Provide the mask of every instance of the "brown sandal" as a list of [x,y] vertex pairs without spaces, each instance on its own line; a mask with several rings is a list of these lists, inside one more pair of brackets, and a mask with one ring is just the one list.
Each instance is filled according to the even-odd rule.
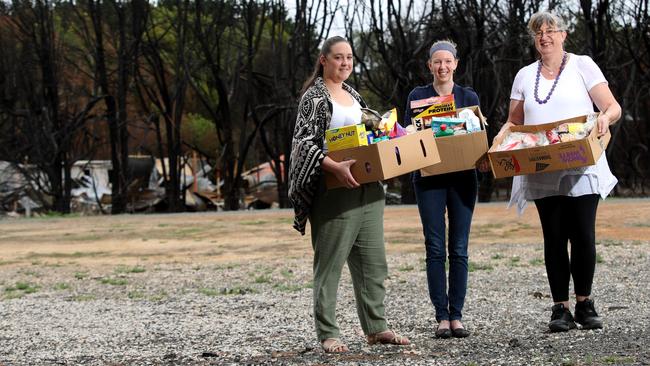
[[[348,347],[339,339],[337,338],[328,338],[321,341],[321,346],[325,353],[344,353],[349,351]],[[329,345],[326,346],[326,342],[327,344],[329,340],[330,341]]]
[[406,337],[398,334],[391,330],[388,330],[381,332],[370,335],[367,337],[369,345],[379,344],[406,345],[410,345],[410,340]]

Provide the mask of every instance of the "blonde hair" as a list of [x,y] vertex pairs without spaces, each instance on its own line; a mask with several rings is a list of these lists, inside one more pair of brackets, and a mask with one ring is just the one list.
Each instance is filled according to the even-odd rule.
[[557,30],[566,31],[566,25],[563,19],[558,16],[547,11],[540,11],[532,15],[528,23],[528,29],[531,37],[534,37],[536,32],[538,32],[544,24],[550,27],[556,28]]

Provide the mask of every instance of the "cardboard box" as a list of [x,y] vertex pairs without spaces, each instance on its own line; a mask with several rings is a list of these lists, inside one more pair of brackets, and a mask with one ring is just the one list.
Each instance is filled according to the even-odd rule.
[[328,151],[335,151],[360,146],[366,146],[368,145],[365,125],[361,124],[351,125],[327,130],[325,135]]
[[[435,138],[441,160],[440,164],[427,167],[420,170],[421,176],[429,176],[471,169],[475,168],[478,161],[485,155],[488,150],[488,146],[486,128],[486,119],[481,112],[479,106],[471,106],[457,109],[458,112],[464,109],[470,109],[478,116],[481,123],[481,131],[474,132],[462,135],[439,137]],[[432,129],[427,129],[431,134],[434,135]]]
[[[358,183],[366,183],[388,179],[420,169],[440,162],[436,142],[431,131],[420,131],[416,133],[366,146],[329,152],[328,156],[338,162],[353,159],[357,161],[351,167],[352,174]],[[328,189],[344,186],[331,174],[326,172],[326,181]]]
[[594,165],[605,150],[611,136],[609,132],[598,139],[597,135],[597,129],[595,126],[588,136],[579,140],[558,143],[541,147],[536,147],[507,151],[496,151],[497,148],[510,132],[537,132],[549,130],[563,123],[579,122],[584,123],[587,119],[586,115],[540,125],[525,125],[513,126],[500,138],[495,141],[488,154],[494,177],[499,178],[553,171]]

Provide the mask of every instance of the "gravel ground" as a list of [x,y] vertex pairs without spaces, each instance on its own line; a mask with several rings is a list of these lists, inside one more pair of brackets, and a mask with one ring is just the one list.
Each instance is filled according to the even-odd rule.
[[338,313],[343,339],[352,351],[344,355],[327,355],[322,352],[315,338],[311,313],[311,259],[307,257],[215,265],[156,264],[143,261],[140,265],[115,267],[101,266],[86,267],[72,262],[35,262],[28,266],[7,264],[0,266],[0,365],[120,365],[215,364],[484,365],[650,365],[650,313],[649,309],[650,241],[619,242],[609,241],[598,243],[598,262],[594,290],[595,305],[606,322],[603,330],[574,330],[559,335],[547,332],[551,301],[539,243],[475,246],[470,248],[470,281],[463,322],[472,333],[467,339],[440,340],[433,338],[435,320],[427,292],[422,254],[393,254],[389,256],[390,276],[387,282],[387,313],[390,326],[412,339],[412,347],[367,346],[356,316],[352,289],[346,268],[339,293]]

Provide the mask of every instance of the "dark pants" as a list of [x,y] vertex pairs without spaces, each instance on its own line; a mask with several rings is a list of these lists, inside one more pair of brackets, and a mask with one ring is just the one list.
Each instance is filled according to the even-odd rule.
[[[589,296],[591,293],[596,261],[595,234],[595,225],[596,215],[599,198],[598,194],[593,194],[575,197],[563,196],[553,196],[535,200],[542,227],[544,239],[544,257],[549,284],[554,302],[569,301],[569,287],[570,277],[573,276],[575,294],[579,296]],[[570,258],[567,248],[568,241],[571,241],[570,252]]]
[[[475,170],[464,171],[428,177],[415,176],[414,187],[425,239],[427,276],[430,298],[435,308],[437,321],[446,320],[461,320],[467,287],[468,271],[468,242],[473,211],[477,194],[477,178]],[[445,209],[447,213],[449,224],[449,238],[448,242],[449,258],[449,291],[447,291],[447,280],[445,272],[446,250],[446,236]]]

